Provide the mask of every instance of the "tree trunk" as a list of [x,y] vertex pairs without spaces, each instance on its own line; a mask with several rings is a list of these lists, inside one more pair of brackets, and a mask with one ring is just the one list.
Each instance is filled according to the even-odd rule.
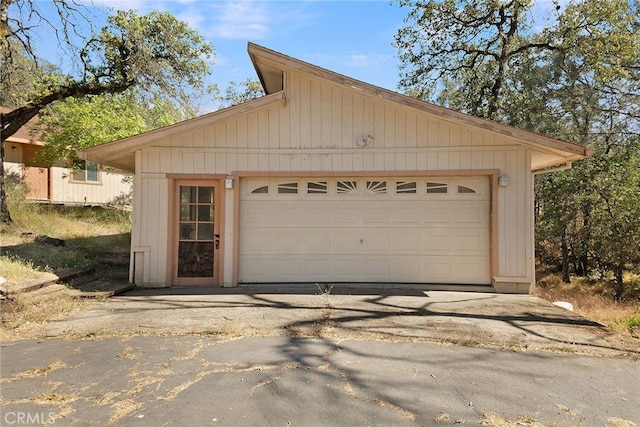
[[4,161],[4,142],[0,142],[0,223],[11,223],[12,221],[6,200],[5,184]]
[[562,274],[563,278],[562,279],[564,283],[571,283],[569,272],[569,254],[566,236],[566,227],[564,227],[562,233],[561,239],[562,261]]
[[583,208],[583,228],[584,232],[582,252],[579,257],[579,264],[580,270],[579,274],[583,277],[587,277],[589,273],[588,256],[590,240],[591,240],[591,225],[590,220],[591,206],[588,202]]
[[623,268],[622,264],[614,266],[615,286],[615,292],[614,298],[617,302],[622,299],[624,289],[623,274]]

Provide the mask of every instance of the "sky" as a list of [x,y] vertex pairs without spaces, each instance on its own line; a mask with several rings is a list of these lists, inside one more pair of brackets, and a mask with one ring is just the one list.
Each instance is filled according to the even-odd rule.
[[169,11],[179,19],[188,22],[190,26],[197,29],[213,44],[217,54],[211,80],[223,88],[232,80],[237,82],[257,77],[247,53],[247,43],[252,42],[284,54],[381,87],[394,90],[398,81],[398,69],[395,50],[392,46],[393,38],[407,13],[397,5],[385,0],[367,1],[233,1],[199,0],[99,0],[93,4],[106,4],[118,8],[133,8],[144,14],[154,10]]
[[[203,34],[214,46],[216,57],[212,66],[212,73],[207,82],[216,84],[224,91],[230,81],[242,82],[248,78],[258,79],[247,53],[247,43],[252,42],[284,54],[362,81],[391,90],[396,90],[399,77],[397,51],[392,45],[394,37],[408,13],[408,9],[400,7],[397,1],[383,0],[338,1],[324,0],[237,0],[233,1],[219,0],[77,0],[96,12],[96,19],[105,16],[111,9],[137,10],[141,15],[156,10],[169,12]],[[543,17],[552,7],[552,0],[539,0],[535,12]],[[47,48],[43,55],[56,65],[55,49]],[[218,108],[214,102],[204,108],[210,110]]]

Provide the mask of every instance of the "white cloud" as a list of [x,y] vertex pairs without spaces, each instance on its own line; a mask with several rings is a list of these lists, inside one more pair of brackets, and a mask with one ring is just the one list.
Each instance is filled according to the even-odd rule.
[[208,34],[216,38],[252,40],[257,40],[266,38],[270,32],[269,21],[269,16],[265,2],[241,1],[239,2],[225,2],[221,5],[215,4],[207,11],[210,15],[205,17],[210,23],[210,27],[202,30]]
[[79,0],[89,7],[96,7],[104,9],[127,10],[135,10],[144,15],[152,11],[168,11],[180,20],[187,22],[191,27],[197,29],[210,39],[229,39],[256,40],[265,39],[270,33],[272,23],[268,10],[269,2],[249,0],[233,1],[177,0]]
[[280,37],[305,27],[318,19],[318,13],[310,11],[317,4],[314,2],[247,0],[77,0],[89,7],[96,7],[103,10],[110,9],[128,10],[132,9],[144,14],[154,11],[167,11],[171,13],[177,18],[188,23],[191,27],[199,31],[211,40],[250,40],[259,41],[274,37]]
[[164,7],[159,7],[165,2],[157,1],[157,2],[146,0],[82,0],[80,1],[90,7],[93,6],[106,9],[125,10],[136,10],[140,12],[145,13],[151,10],[164,10]]

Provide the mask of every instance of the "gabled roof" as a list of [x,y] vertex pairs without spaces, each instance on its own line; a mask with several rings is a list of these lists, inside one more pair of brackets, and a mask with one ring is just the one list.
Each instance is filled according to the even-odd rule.
[[[282,54],[249,42],[248,51],[266,93],[283,89],[284,79],[284,69],[293,69],[344,85],[380,98],[384,98],[400,104],[415,108],[443,119],[484,129],[518,139],[523,144],[545,152],[539,163],[531,166],[534,170],[585,158],[591,156],[591,151],[585,147],[530,132],[511,126],[473,116],[413,98],[354,79]],[[553,159],[555,153],[559,158]]]
[[226,119],[234,115],[249,112],[277,102],[284,102],[284,92],[280,91],[238,105],[223,109],[188,120],[133,136],[84,150],[78,153],[80,158],[115,167],[121,170],[135,172],[135,151],[151,143],[159,137],[165,138],[222,120]]
[[[44,136],[38,127],[39,121],[38,117],[36,116],[29,121],[26,125],[21,127],[16,133],[6,139],[5,143],[33,144],[36,145],[45,145]],[[13,110],[6,107],[0,107],[0,111],[4,114]]]
[[419,110],[448,121],[459,123],[501,134],[515,139],[517,143],[531,147],[535,153],[532,160],[532,169],[534,170],[582,159],[590,155],[590,150],[578,145],[540,135],[513,127],[462,113],[419,100],[348,77],[285,55],[252,43],[248,43],[248,52],[265,92],[266,96],[239,105],[224,109],[169,126],[85,150],[78,154],[81,158],[112,166],[127,171],[135,171],[135,151],[151,143],[159,137],[164,138],[202,126],[211,124],[238,114],[245,113],[285,99],[284,88],[284,77],[287,70],[299,71],[346,86],[370,95],[392,101]]

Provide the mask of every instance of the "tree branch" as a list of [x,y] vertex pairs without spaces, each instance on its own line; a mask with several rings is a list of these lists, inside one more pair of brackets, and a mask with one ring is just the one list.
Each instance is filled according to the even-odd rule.
[[22,127],[38,114],[44,107],[58,100],[70,97],[76,96],[99,95],[107,93],[117,93],[122,92],[131,87],[136,83],[132,80],[122,82],[112,82],[104,84],[87,84],[76,82],[70,85],[60,87],[56,90],[38,98],[21,107],[15,109],[5,114],[0,114],[2,125],[1,135],[0,140],[3,142],[18,131]]

